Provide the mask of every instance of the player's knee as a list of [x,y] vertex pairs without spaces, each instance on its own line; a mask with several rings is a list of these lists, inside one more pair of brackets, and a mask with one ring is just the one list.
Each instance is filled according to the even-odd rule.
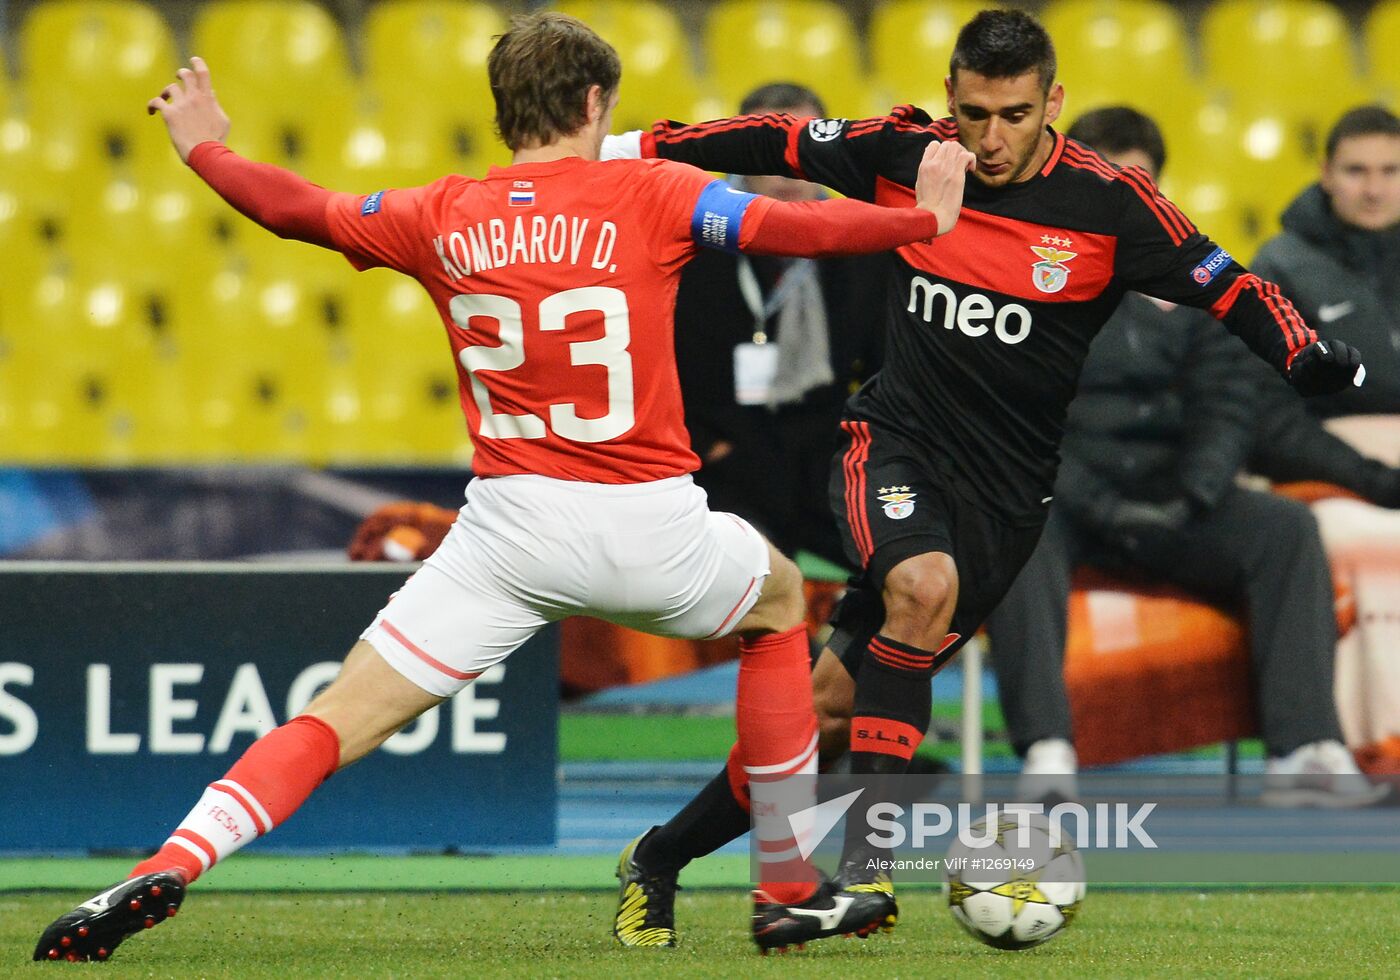
[[886,577],[883,593],[887,616],[887,628],[912,636],[931,632],[940,634],[935,639],[941,639],[952,617],[957,600],[958,583],[956,569],[949,556],[937,553],[915,556],[897,565]]
[[776,631],[783,631],[805,623],[806,612],[802,575],[795,563],[774,549],[770,561],[770,572],[764,582],[759,602],[755,607],[756,621],[748,625],[759,626]]

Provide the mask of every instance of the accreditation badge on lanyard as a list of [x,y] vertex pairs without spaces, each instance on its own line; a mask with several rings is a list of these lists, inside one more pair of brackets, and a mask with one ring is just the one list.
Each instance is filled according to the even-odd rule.
[[733,368],[736,403],[740,405],[765,405],[769,403],[779,364],[780,346],[769,339],[765,327],[767,320],[782,308],[804,277],[812,274],[812,263],[794,263],[788,266],[766,304],[749,258],[741,253],[738,257],[738,281],[741,294],[754,320],[753,340],[735,345],[733,356]]

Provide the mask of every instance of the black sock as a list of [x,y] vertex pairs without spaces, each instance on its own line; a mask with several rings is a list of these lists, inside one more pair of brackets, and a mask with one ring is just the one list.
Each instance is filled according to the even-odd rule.
[[[909,761],[928,728],[931,712],[931,680],[935,654],[876,634],[871,640],[861,664],[855,691],[851,728],[850,772],[854,775],[894,776],[908,772]],[[872,849],[866,840],[869,831],[863,821],[847,819],[846,858]]]
[[851,741],[851,771],[855,774],[903,773],[928,728],[931,712],[931,680],[935,655],[931,653],[876,634],[869,643],[857,677],[852,716]]
[[750,828],[750,814],[736,801],[731,789],[727,769],[722,769],[680,812],[646,838],[636,854],[638,862],[649,871],[678,871],[692,860],[707,855],[748,832]]

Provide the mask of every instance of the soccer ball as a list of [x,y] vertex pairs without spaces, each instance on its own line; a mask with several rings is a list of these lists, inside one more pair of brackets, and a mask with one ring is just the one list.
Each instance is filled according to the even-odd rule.
[[[1067,833],[1057,845],[1052,845],[1049,821],[1039,814],[1002,813],[996,818],[994,842],[982,847],[972,847],[961,838],[955,840],[945,857],[943,893],[953,916],[972,937],[999,950],[1021,950],[1040,945],[1061,932],[1075,918],[1085,893],[1084,861]],[[966,838],[979,842],[993,836],[984,817],[966,829]],[[1024,818],[1028,829],[1023,840],[1019,829]]]

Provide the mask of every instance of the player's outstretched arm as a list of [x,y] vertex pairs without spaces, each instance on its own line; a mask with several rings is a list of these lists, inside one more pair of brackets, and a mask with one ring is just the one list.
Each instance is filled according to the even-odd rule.
[[819,258],[884,251],[945,234],[954,227],[961,208],[966,175],[975,165],[975,156],[955,142],[929,143],[920,164],[914,208],[887,208],[845,198],[810,202],[772,202],[748,241],[741,239],[740,249],[748,253]]
[[1200,231],[1172,202],[1160,193],[1150,175],[1140,168],[1130,167],[1117,172],[1114,184],[1123,201],[1114,270],[1130,287],[1159,298],[1207,309],[1257,355],[1276,369],[1302,395],[1329,394],[1364,383],[1366,373],[1358,351],[1343,342],[1320,338],[1277,286],[1244,268]]
[[177,79],[147,104],[148,113],[161,115],[178,156],[235,209],[278,236],[307,242],[334,249],[326,213],[332,193],[281,167],[246,160],[223,145],[231,124],[215,97],[207,64],[199,57],[191,57],[190,67],[178,70]]

